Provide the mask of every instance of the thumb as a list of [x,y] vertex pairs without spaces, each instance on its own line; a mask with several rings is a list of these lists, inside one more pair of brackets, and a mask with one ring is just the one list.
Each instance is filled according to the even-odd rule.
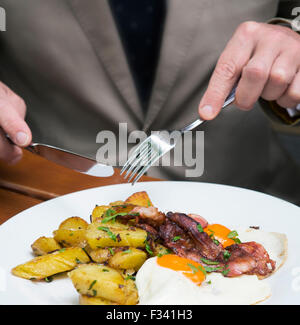
[[30,130],[27,124],[23,118],[19,114],[14,106],[9,102],[5,101],[5,102],[0,103],[0,126],[4,131],[16,145],[23,147],[27,146],[31,143],[32,139],[32,135]]

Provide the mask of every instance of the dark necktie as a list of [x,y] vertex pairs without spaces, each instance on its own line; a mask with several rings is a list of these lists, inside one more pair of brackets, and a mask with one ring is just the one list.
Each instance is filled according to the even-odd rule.
[[134,80],[141,103],[144,109],[147,107],[151,93],[158,62],[166,10],[166,5],[165,0],[109,0],[113,16],[115,20],[120,36]]

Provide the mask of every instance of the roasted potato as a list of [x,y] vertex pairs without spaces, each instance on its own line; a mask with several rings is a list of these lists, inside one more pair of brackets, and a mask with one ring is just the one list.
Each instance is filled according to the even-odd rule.
[[89,224],[83,219],[79,217],[71,217],[65,220],[60,224],[59,229],[63,229],[74,230],[86,229],[87,228]]
[[109,260],[110,257],[113,256],[114,253],[113,248],[100,248],[98,249],[89,251],[89,254],[92,260],[97,263],[103,263]]
[[38,256],[41,255],[45,255],[47,254],[55,251],[61,249],[61,245],[58,244],[55,239],[51,237],[47,237],[43,236],[44,237],[39,237],[31,246],[32,249],[34,254]]
[[153,205],[148,195],[145,191],[140,191],[142,192],[137,192],[133,194],[126,199],[125,203],[130,203],[134,205],[146,207],[153,206]]
[[106,266],[97,264],[87,264],[81,266],[74,270],[68,273],[68,275],[72,281],[75,288],[80,294],[105,299],[119,304],[128,305],[135,305],[138,301],[138,297],[137,290],[133,281],[131,280],[125,280],[123,276],[118,271]]
[[147,254],[143,251],[139,249],[137,249],[133,247],[129,247],[129,248],[123,251],[116,252],[113,256],[108,259],[108,265],[112,267],[118,269],[133,269],[136,271],[140,268],[145,261],[147,257]]
[[59,229],[53,232],[55,240],[64,247],[85,247],[86,243],[85,233],[88,226],[88,224],[86,221],[79,217],[72,217],[67,219],[60,224]]
[[62,272],[69,271],[75,268],[78,264],[83,263],[88,263],[90,260],[86,253],[80,248],[77,247],[73,248],[65,248],[50,254],[45,255],[37,257],[30,261],[24,264],[19,265],[12,270],[13,274],[19,277],[32,280],[40,280]]
[[172,252],[171,250],[161,244],[157,243],[154,243],[153,246],[153,252],[155,256],[163,256],[161,255],[171,254]]
[[91,219],[92,224],[94,222],[99,218],[101,218],[105,211],[109,209],[110,207],[111,206],[104,205],[98,206],[99,205],[95,206],[95,207],[92,212]]
[[91,297],[84,295],[80,295],[79,300],[80,305],[117,305],[117,303],[101,298],[97,297]]
[[92,249],[117,246],[119,247],[124,246],[140,247],[144,247],[147,236],[147,232],[141,229],[127,226],[123,224],[115,222],[116,223],[106,223],[96,222],[91,224],[90,224],[86,232],[86,238],[87,242]]

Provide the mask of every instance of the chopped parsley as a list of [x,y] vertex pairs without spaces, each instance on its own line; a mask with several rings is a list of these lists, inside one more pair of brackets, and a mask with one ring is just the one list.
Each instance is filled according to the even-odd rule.
[[135,276],[129,275],[128,274],[125,278],[125,280],[129,280],[130,279],[134,281],[135,281]]
[[177,236],[173,237],[172,241],[175,242],[179,240],[180,238],[181,240],[181,236]]
[[200,265],[197,267],[192,264],[188,264],[190,263],[186,264],[190,267],[193,273],[194,274],[200,271],[205,275],[206,275],[206,270]]
[[49,283],[53,281],[53,277],[49,276],[49,277],[44,278],[45,282]]
[[224,270],[222,272],[223,275],[225,276],[229,273],[230,269],[228,269],[228,265],[226,265]]
[[97,281],[98,280],[94,280],[94,282],[93,280],[89,288],[87,289],[90,290],[91,290],[93,286],[94,286]]
[[204,232],[203,228],[200,223],[199,225],[198,223],[197,228],[199,232]]
[[96,229],[100,230],[105,231],[108,235],[113,241],[116,241],[117,237],[114,233],[112,233],[108,227],[99,227]]
[[193,273],[194,274],[200,271],[199,270],[196,266],[195,266],[192,264],[188,263],[187,265],[190,267]]
[[200,259],[206,264],[209,265],[216,265],[220,263],[216,261],[213,261],[203,258]]
[[212,239],[214,243],[218,246],[219,246],[220,242],[216,239],[214,238]]
[[225,250],[223,254],[225,260],[228,260],[230,258],[231,254],[229,251]]
[[133,252],[129,249],[124,251],[123,250],[122,255],[124,254],[127,254]]
[[232,239],[238,236],[238,235],[237,231],[234,230],[230,232],[227,236],[229,239]]
[[109,272],[109,270],[107,269],[102,269],[102,272]]
[[153,250],[152,252],[151,247],[147,241],[145,243],[145,248],[146,250],[149,254],[151,257],[153,254]]
[[237,238],[238,234],[237,231],[234,230],[230,232],[227,236],[228,238],[234,240],[234,242],[238,244],[242,242],[239,240],[241,239]]
[[205,266],[204,268],[207,273],[210,273],[218,271],[224,269],[221,267],[209,267]]
[[93,290],[95,289],[91,290],[93,291],[93,296],[95,297],[97,294],[97,290]]
[[151,205],[151,203],[149,199],[147,202],[148,207],[152,206]]
[[67,248],[63,248],[61,249],[57,252],[61,252],[60,253],[65,251],[66,249]]
[[114,248],[108,247],[108,249],[111,255],[114,255],[115,253],[113,249]]

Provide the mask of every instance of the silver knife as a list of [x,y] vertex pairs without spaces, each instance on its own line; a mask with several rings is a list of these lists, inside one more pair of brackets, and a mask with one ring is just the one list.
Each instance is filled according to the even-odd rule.
[[[31,152],[38,155],[43,157],[48,160],[65,167],[76,171],[82,173],[92,176],[99,177],[108,177],[114,175],[114,169],[110,166],[98,163],[96,160],[80,155],[76,153],[59,148],[49,145],[38,143],[31,143],[26,149]],[[14,144],[12,140],[7,136],[7,139],[13,144]]]

